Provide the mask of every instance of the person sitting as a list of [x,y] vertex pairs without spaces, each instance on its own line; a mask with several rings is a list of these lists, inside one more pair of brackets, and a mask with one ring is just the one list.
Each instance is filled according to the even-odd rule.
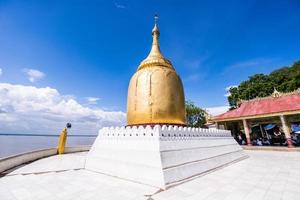
[[238,140],[238,142],[241,146],[242,142],[242,137],[240,133],[237,138]]
[[292,133],[291,136],[291,138],[293,145],[297,146],[300,142],[300,137],[299,139],[298,134],[294,133]]
[[262,143],[264,145],[270,146],[269,145],[271,144],[269,140],[267,139],[269,138],[263,138]]
[[257,139],[256,143],[258,146],[262,146],[263,145],[262,140],[262,138],[258,138],[260,139]]
[[279,146],[286,145],[285,139],[283,138],[284,136],[280,130],[279,127],[275,127],[274,130],[273,135],[274,133],[273,142],[274,143],[278,143],[281,145]]

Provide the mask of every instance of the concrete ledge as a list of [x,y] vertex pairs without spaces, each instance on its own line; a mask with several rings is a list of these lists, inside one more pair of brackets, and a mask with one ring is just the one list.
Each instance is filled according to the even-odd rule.
[[250,146],[242,145],[241,147],[245,150],[250,150],[267,151],[277,151],[294,152],[300,152],[300,148],[298,147],[292,148],[277,146]]
[[78,146],[66,147],[65,149],[65,153],[69,153],[82,152],[89,151],[91,147],[91,145],[86,145],[82,146]]
[[[48,148],[50,149],[45,149],[29,152],[24,153],[7,157],[3,158],[0,159],[0,173],[4,172],[5,171],[16,167],[26,163],[31,162],[36,160],[54,155],[58,154],[57,153],[57,148]],[[80,152],[84,151],[88,151],[90,148],[90,146],[75,146],[73,147],[66,147],[65,152],[68,153]]]

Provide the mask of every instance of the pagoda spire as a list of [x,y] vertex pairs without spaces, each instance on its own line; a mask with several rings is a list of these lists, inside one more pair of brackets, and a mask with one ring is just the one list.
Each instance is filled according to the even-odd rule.
[[158,15],[155,15],[154,18],[154,28],[152,30],[152,35],[153,39],[152,46],[151,50],[148,56],[149,57],[153,57],[157,56],[159,57],[163,57],[163,56],[160,50],[159,39],[160,32],[157,24],[158,20]]
[[160,31],[158,27],[158,15],[155,15],[154,18],[154,26],[152,30],[152,46],[149,54],[141,63],[138,70],[143,68],[146,67],[155,65],[160,66],[168,67],[173,69],[171,62],[162,55],[164,54],[161,53],[159,41]]

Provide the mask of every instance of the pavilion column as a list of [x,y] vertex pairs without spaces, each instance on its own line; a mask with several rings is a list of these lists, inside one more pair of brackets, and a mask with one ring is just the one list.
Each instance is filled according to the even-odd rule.
[[252,144],[251,145],[250,133],[250,129],[248,123],[246,119],[243,119],[243,124],[245,135],[246,135],[247,145],[251,146]]
[[220,123],[216,122],[216,128],[219,129],[219,124]]
[[285,116],[284,115],[280,115],[280,119],[282,124],[283,129],[287,142],[289,148],[294,147],[292,143],[290,132],[291,131],[290,128],[289,124]]

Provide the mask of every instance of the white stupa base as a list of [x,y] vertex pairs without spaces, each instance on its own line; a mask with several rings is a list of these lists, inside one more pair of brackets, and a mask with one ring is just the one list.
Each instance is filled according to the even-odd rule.
[[104,128],[99,131],[99,134],[88,154],[85,167],[86,169],[118,177],[158,187],[164,189],[170,185],[180,182],[227,164],[247,157],[243,150],[231,136],[230,131],[179,127],[165,126],[160,127],[158,125],[153,128],[149,126],[145,128],[141,127]]

